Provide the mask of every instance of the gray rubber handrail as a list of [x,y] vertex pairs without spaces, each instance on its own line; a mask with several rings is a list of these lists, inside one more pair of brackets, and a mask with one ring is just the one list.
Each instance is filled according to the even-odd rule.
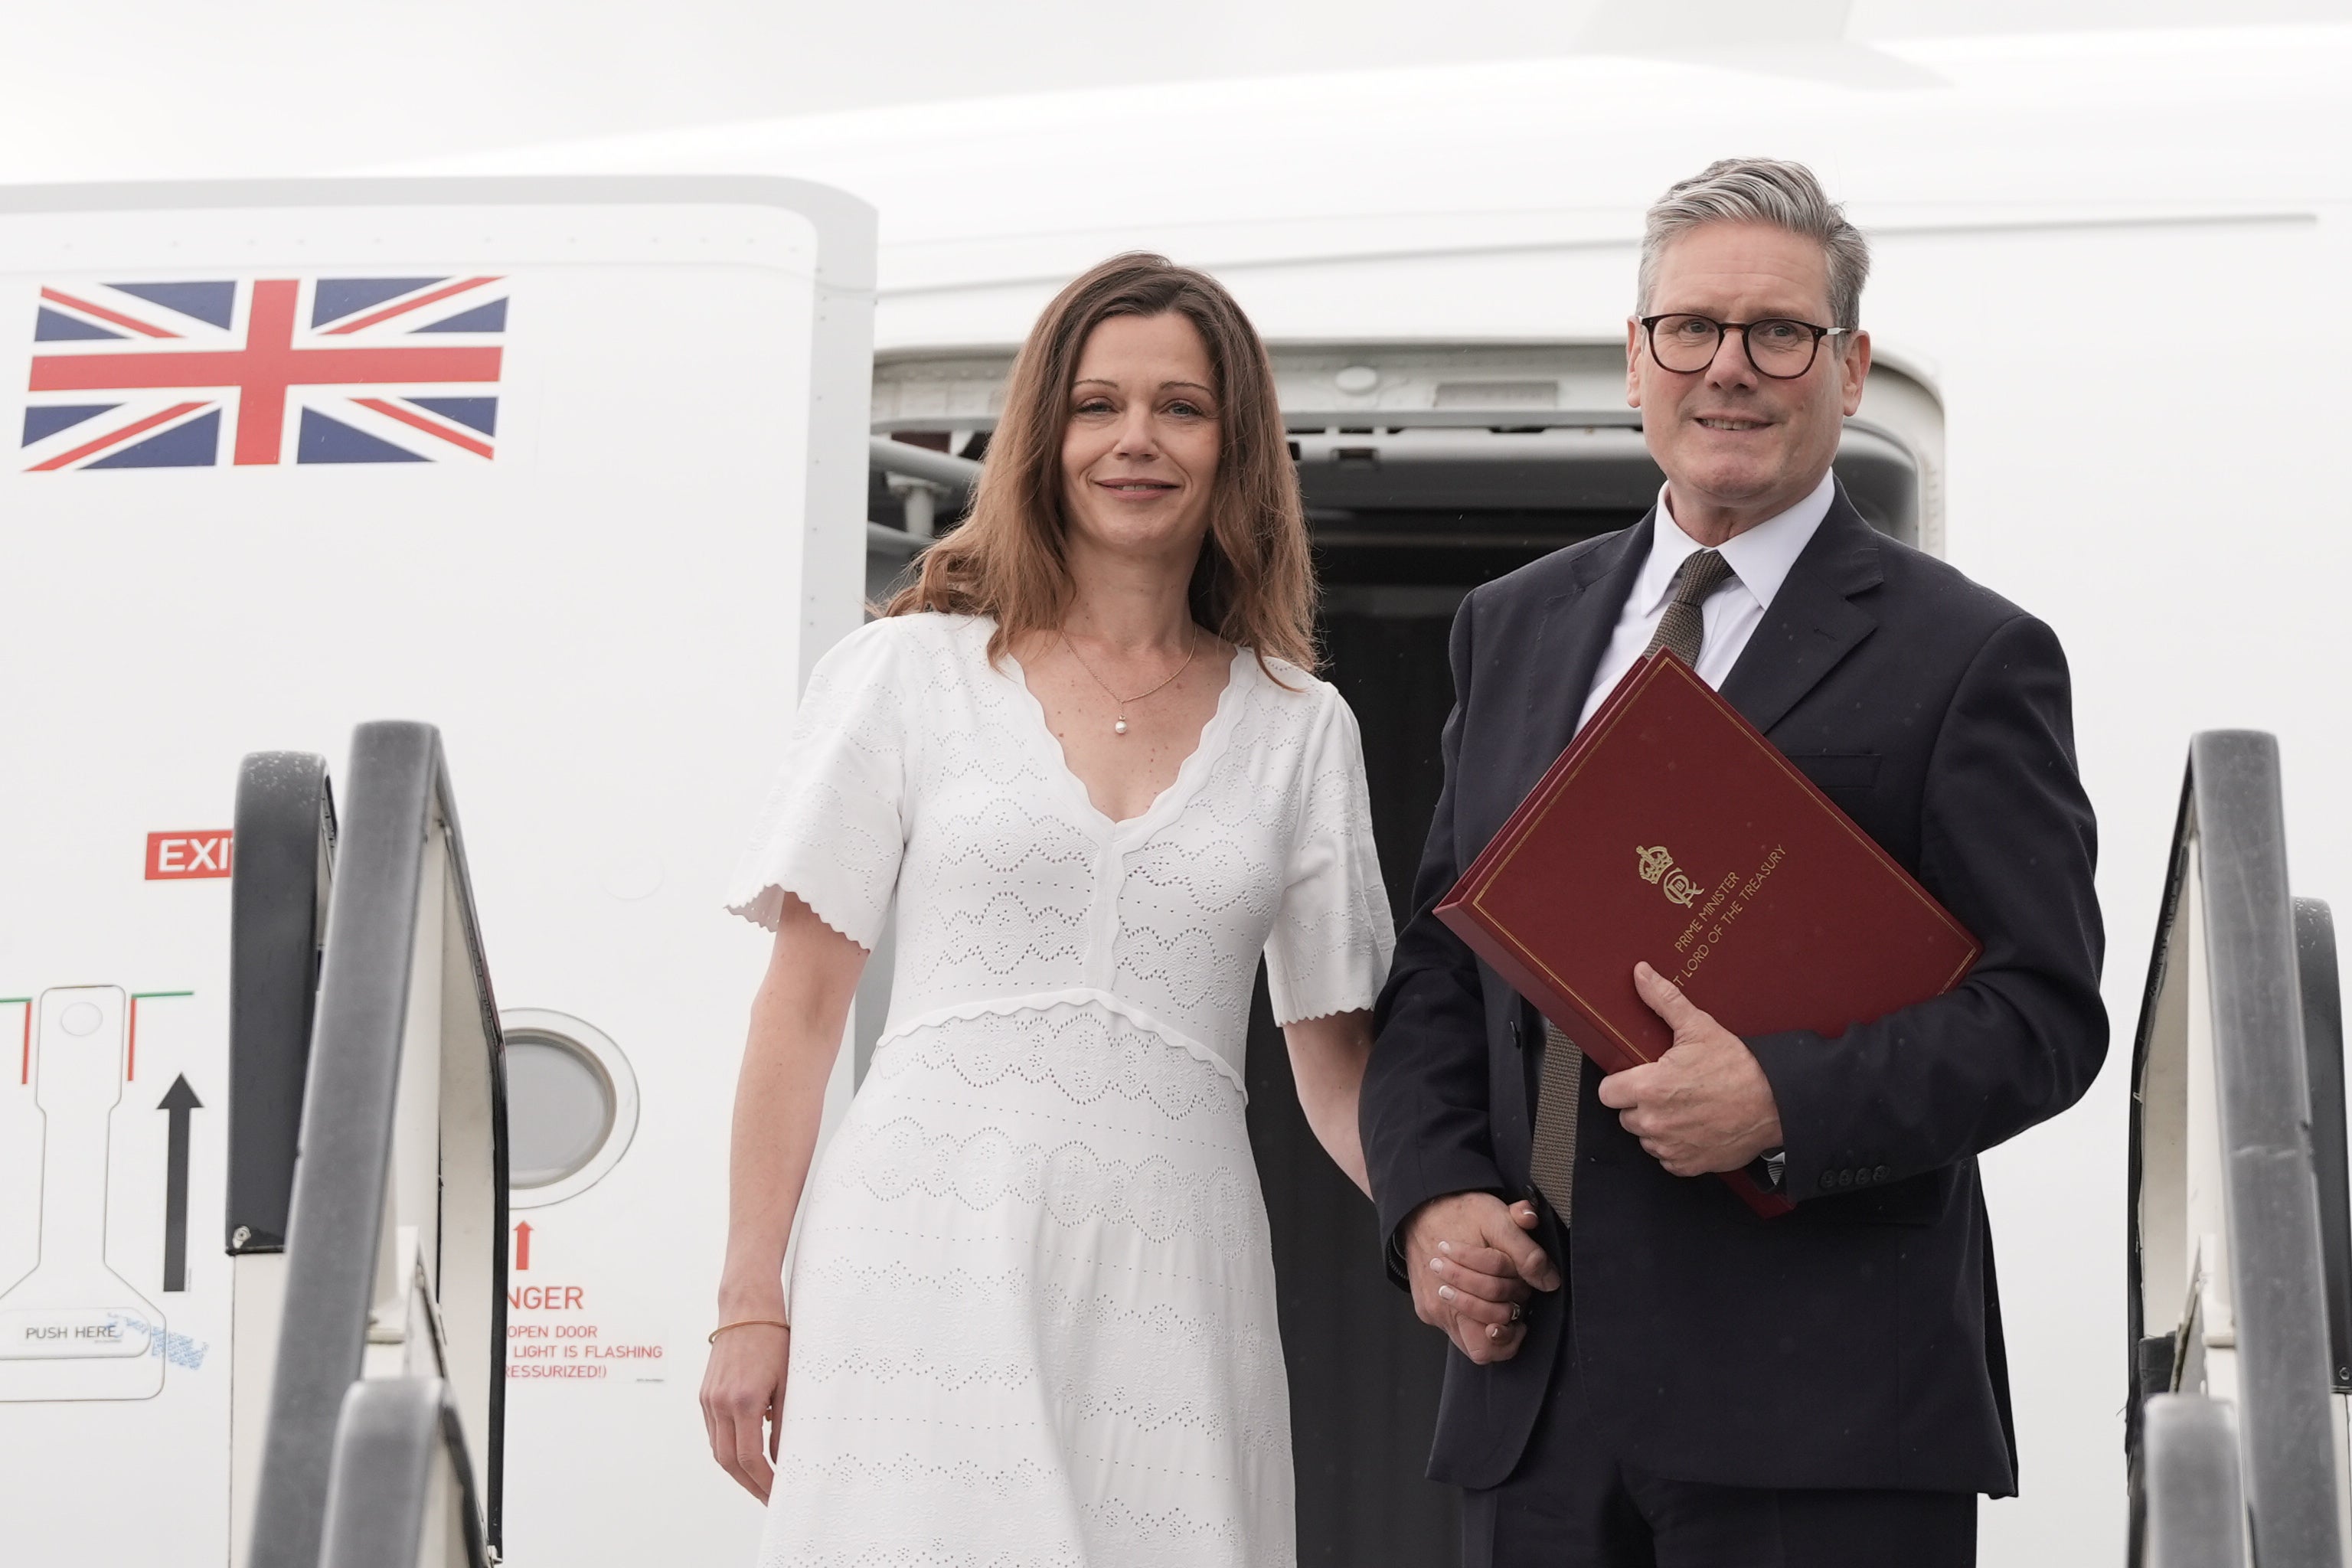
[[[300,1159],[295,1170],[282,1321],[247,1568],[317,1568],[335,1437],[347,1394],[362,1374],[391,1187],[394,1124],[427,847],[438,822],[445,846],[443,944],[478,1008],[488,1050],[488,1160],[466,1154],[490,1180],[488,1258],[466,1264],[492,1285],[488,1342],[464,1352],[488,1371],[483,1535],[492,1552],[499,1548],[503,1436],[508,1157],[501,1037],[438,732],[427,724],[377,721],[353,731],[346,805],[302,1109],[301,1149],[331,1157]],[[444,1191],[443,1212],[466,1194]],[[461,977],[444,972],[445,992]],[[444,1164],[458,1155],[444,1143]]]
[[461,1418],[446,1384],[436,1377],[367,1380],[351,1384],[341,1406],[334,1439],[318,1568],[411,1568],[437,1560],[425,1554],[434,1531],[445,1533],[438,1562],[483,1568],[497,1561],[487,1552]]
[[230,1087],[227,1107],[226,1249],[231,1254],[280,1252],[286,1240],[329,889],[331,884],[336,821],[325,760],[312,753],[271,752],[249,754],[241,762],[235,804],[231,901]]
[[[2191,856],[2196,859],[2214,1072],[2237,1367],[2239,1473],[2256,1558],[2267,1568],[2343,1568],[2332,1436],[2333,1373],[2304,1024],[2303,965],[2289,889],[2278,749],[2274,737],[2257,731],[2206,731],[2194,737],[2134,1058],[2130,1162],[2130,1315],[2136,1405],[2162,1393],[2179,1357],[2165,1337],[2144,1338],[2141,1245],[2144,1123],[2151,1112],[2147,1082],[2169,968],[2195,958],[2178,948]],[[2179,1500],[2164,1497],[2147,1423],[2134,1420],[2135,1468],[2148,1525]]]
[[2333,1383],[2336,1393],[2352,1393],[2352,1180],[2348,1180],[2343,1024],[2336,947],[2331,908],[2320,900],[2297,898],[2294,906],[2315,1168],[2318,1199]]

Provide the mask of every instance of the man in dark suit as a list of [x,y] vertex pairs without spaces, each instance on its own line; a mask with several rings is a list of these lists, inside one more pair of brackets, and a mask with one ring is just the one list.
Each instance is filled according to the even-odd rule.
[[[1628,346],[1630,395],[1667,484],[1641,524],[1556,552],[1467,596],[1451,637],[1456,703],[1444,732],[1444,785],[1385,994],[1360,1107],[1363,1139],[1393,1271],[1452,1342],[1430,1474],[1463,1488],[1469,1563],[1925,1568],[1973,1563],[1976,1495],[2014,1492],[2016,1466],[1992,1256],[1976,1154],[2074,1102],[2105,1056],[2093,815],[2076,775],[2065,661],[2048,627],[1942,563],[1874,532],[1831,474],[1843,419],[1859,407],[1870,347],[1857,322],[1867,247],[1801,165],[1738,159],[1678,184],[1651,211]],[[1430,913],[1625,670],[1653,646],[1673,647],[1981,940],[1983,958],[1955,991],[1825,1037],[1805,1032],[1737,1038],[1643,965],[1634,982],[1675,1035],[1661,1061],[1604,1078]],[[1761,1220],[1709,1174],[1758,1163],[1797,1205],[1792,1215]]]

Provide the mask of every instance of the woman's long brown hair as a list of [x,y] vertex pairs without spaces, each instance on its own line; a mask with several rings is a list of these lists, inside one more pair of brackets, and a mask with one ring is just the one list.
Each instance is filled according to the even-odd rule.
[[1015,361],[968,518],[924,553],[918,580],[887,601],[887,616],[928,611],[991,616],[998,622],[988,652],[998,658],[1015,637],[1059,626],[1074,589],[1066,561],[1061,455],[1076,369],[1089,334],[1106,318],[1181,313],[1193,324],[1207,349],[1221,409],[1220,458],[1210,500],[1210,524],[1189,588],[1192,617],[1225,640],[1312,671],[1318,664],[1313,629],[1317,591],[1297,479],[1265,347],[1237,304],[1215,279],[1156,255],[1132,252],[1104,261],[1066,287],[1042,314]]

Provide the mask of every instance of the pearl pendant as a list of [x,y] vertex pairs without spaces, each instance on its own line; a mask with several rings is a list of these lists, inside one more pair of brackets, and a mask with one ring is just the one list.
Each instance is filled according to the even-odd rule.
[[1123,735],[1128,732],[1129,726],[1127,721],[1123,717],[1116,721],[1113,726],[1115,734]]

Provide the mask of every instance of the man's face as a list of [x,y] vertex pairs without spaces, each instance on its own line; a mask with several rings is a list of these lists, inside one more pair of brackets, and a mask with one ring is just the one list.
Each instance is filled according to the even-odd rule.
[[[1794,379],[1769,378],[1755,370],[1738,331],[1726,331],[1706,368],[1679,374],[1658,365],[1639,322],[1628,323],[1629,404],[1643,410],[1645,442],[1667,478],[1675,517],[1687,530],[1727,537],[1789,508],[1817,486],[1835,455],[1843,417],[1857,410],[1870,358],[1866,333],[1825,338],[1809,370]],[[1705,225],[1675,239],[1662,254],[1645,314],[1690,313],[1738,323],[1779,317],[1831,325],[1827,257],[1819,243],[1771,226],[1727,222]]]

